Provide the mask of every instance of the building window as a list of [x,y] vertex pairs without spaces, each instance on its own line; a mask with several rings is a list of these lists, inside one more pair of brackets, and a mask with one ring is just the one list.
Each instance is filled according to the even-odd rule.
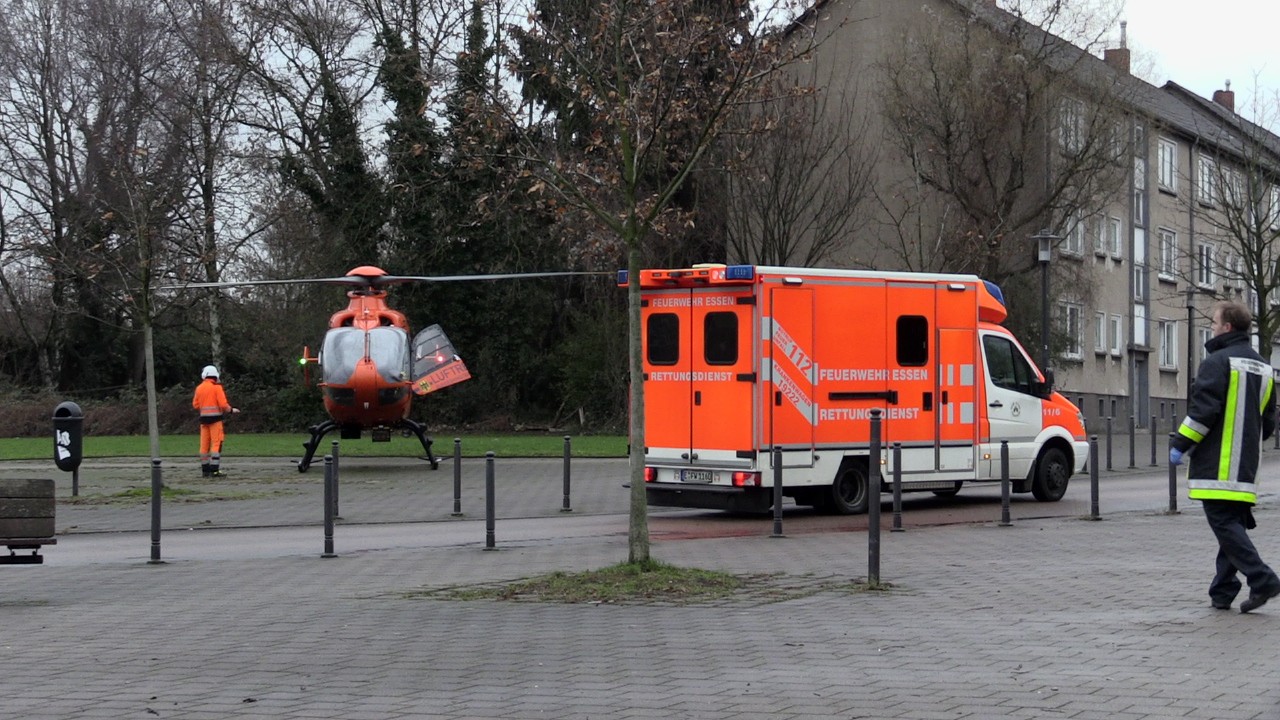
[[1160,188],[1176,195],[1177,189],[1177,145],[1175,141],[1162,137],[1158,139],[1157,152],[1157,159],[1158,183]]
[[1280,186],[1273,185],[1270,189],[1269,196],[1269,206],[1267,209],[1269,221],[1269,225],[1272,230],[1280,229]]
[[1113,258],[1118,259],[1122,259],[1122,222],[1119,218],[1109,217],[1107,227],[1107,241],[1109,250]]
[[1174,281],[1177,273],[1177,235],[1175,231],[1160,227],[1157,231],[1159,246],[1159,273],[1160,279]]
[[1147,277],[1148,273],[1146,264],[1135,262],[1133,265],[1133,300],[1140,302],[1145,300],[1147,296]]
[[1096,313],[1095,330],[1095,353],[1104,354],[1108,351],[1108,326],[1106,313],[1100,311]]
[[1223,187],[1221,188],[1224,204],[1234,208],[1242,208],[1248,200],[1244,176],[1238,169],[1227,169],[1222,172]]
[[1199,183],[1197,191],[1197,198],[1202,204],[1213,205],[1217,194],[1217,167],[1215,162],[1206,155],[1199,155]]
[[1208,352],[1206,345],[1212,337],[1211,332],[1208,328],[1200,328],[1198,331],[1199,345],[1200,349],[1199,354],[1199,360],[1202,361],[1207,357]]
[[1123,319],[1117,315],[1110,315],[1111,337],[1111,346],[1110,350],[1112,355],[1118,357],[1121,355],[1121,350],[1124,345],[1123,330]]
[[1159,364],[1161,368],[1176,369],[1177,365],[1177,323],[1170,320],[1160,320],[1159,325]]
[[1134,197],[1133,212],[1134,224],[1146,227],[1147,213],[1146,178],[1147,163],[1143,157],[1134,157],[1134,166],[1133,197]]
[[1059,305],[1060,318],[1067,341],[1064,356],[1070,359],[1078,359],[1082,358],[1083,332],[1082,322],[1083,308],[1079,304],[1071,303],[1063,303]]
[[1140,346],[1149,346],[1146,316],[1146,307],[1142,304],[1135,303],[1133,307],[1133,316],[1132,339],[1133,343]]
[[1196,280],[1198,285],[1203,288],[1212,288],[1215,280],[1215,266],[1214,259],[1215,249],[1212,244],[1202,241],[1197,247],[1197,253]]
[[1090,218],[1089,235],[1092,241],[1094,251],[1096,255],[1105,256],[1107,251],[1106,246],[1106,217],[1100,215]]
[[1070,219],[1071,225],[1066,235],[1062,248],[1063,253],[1078,256],[1083,254],[1085,238],[1086,222],[1081,213],[1077,210]]
[[1062,150],[1068,154],[1077,154],[1083,146],[1083,104],[1080,100],[1068,98],[1062,101],[1059,120],[1059,139]]

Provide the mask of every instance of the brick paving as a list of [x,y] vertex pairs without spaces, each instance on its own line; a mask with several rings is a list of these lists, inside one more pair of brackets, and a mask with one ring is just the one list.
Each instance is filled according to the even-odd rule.
[[[244,490],[239,498],[165,504],[166,564],[147,564],[149,510],[144,504],[70,504],[62,474],[16,463],[0,463],[0,474],[55,476],[59,483],[59,544],[45,549],[46,566],[0,566],[0,718],[692,718],[696,719],[939,718],[1099,718],[1133,720],[1176,718],[1280,718],[1280,602],[1248,615],[1210,609],[1206,591],[1215,552],[1199,507],[1184,500],[1182,515],[1126,511],[1093,523],[1076,518],[1020,519],[1012,527],[970,522],[883,534],[881,573],[891,590],[852,592],[847,583],[867,575],[866,534],[844,531],[710,538],[654,536],[653,555],[674,564],[773,576],[756,582],[794,592],[748,591],[706,604],[569,604],[441,600],[420,591],[605,566],[626,558],[625,462],[575,461],[574,513],[560,513],[560,461],[511,461],[502,481],[520,492],[499,496],[499,551],[480,549],[482,462],[467,470],[463,521],[452,518],[450,466],[427,476],[410,461],[344,461],[338,559],[320,559],[315,487],[321,475],[269,470],[270,461],[232,461],[229,487]],[[147,480],[145,461],[98,462],[82,471],[82,495],[109,494]],[[1265,557],[1280,563],[1280,507],[1269,493],[1260,507],[1255,539]],[[407,524],[417,537],[381,536],[373,518]],[[280,542],[251,553],[218,552],[263,537]],[[1280,474],[1280,453],[1267,454],[1267,482]]]

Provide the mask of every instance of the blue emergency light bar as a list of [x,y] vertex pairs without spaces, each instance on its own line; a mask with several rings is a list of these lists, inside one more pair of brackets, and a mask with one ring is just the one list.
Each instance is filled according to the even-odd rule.
[[728,280],[754,280],[754,266],[748,265],[732,265],[725,268],[725,278]]
[[629,275],[628,270],[619,270],[617,273],[617,284],[622,285],[626,285],[629,280]]
[[1001,288],[995,283],[984,279],[983,282],[990,294],[1003,306],[1007,306]]

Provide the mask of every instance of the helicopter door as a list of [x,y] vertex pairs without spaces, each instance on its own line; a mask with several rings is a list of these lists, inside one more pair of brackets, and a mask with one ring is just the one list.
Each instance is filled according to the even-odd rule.
[[415,394],[422,395],[471,379],[470,373],[439,325],[430,325],[418,333],[413,340],[412,387]]

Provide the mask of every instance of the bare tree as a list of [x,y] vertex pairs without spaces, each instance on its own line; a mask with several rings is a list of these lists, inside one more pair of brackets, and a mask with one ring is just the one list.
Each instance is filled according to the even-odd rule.
[[1071,10],[1062,2],[1015,3],[1009,13],[976,2],[971,12],[926,11],[927,21],[879,66],[885,79],[880,95],[889,138],[908,171],[898,184],[877,191],[890,228],[888,244],[898,263],[911,269],[976,273],[997,282],[1028,269],[1033,261],[1026,239],[1042,227],[1056,228],[1063,235],[1085,216],[1105,205],[1126,179],[1127,118],[1131,83],[1086,51],[1098,45],[1101,34],[1085,22],[1092,16]]
[[1194,222],[1195,234],[1190,240],[1191,256],[1186,263],[1176,263],[1176,248],[1160,248],[1169,266],[1178,266],[1188,285],[1219,299],[1243,300],[1255,313],[1261,355],[1270,361],[1280,324],[1280,138],[1265,128],[1280,111],[1280,100],[1269,103],[1256,92],[1250,120],[1202,98],[1175,90],[1181,99],[1197,108],[1203,121],[1200,135],[1211,140],[1192,156],[1191,190],[1178,195]]
[[864,221],[859,211],[871,195],[872,170],[876,154],[869,140],[866,115],[857,111],[860,95],[854,74],[830,72],[828,77],[820,77],[817,64],[807,64],[809,72],[799,84],[795,78],[774,79],[774,96],[745,114],[743,126],[728,129],[718,153],[723,162],[723,184],[726,200],[724,224],[730,256],[746,263],[815,266],[854,249],[854,230]]
[[543,177],[541,187],[566,206],[580,209],[600,223],[599,239],[613,248],[613,257],[625,256],[628,272],[631,447],[630,562],[647,562],[650,558],[644,479],[644,405],[642,377],[639,275],[643,258],[671,227],[689,219],[673,210],[676,198],[723,131],[727,119],[757,98],[770,77],[813,47],[802,30],[793,42],[782,42],[774,24],[794,3],[753,3],[742,0],[595,0],[590,2],[538,3],[528,28],[513,29],[522,46],[520,74],[529,104],[517,110],[511,121],[518,124],[542,110],[546,114],[541,134],[530,134],[524,153],[529,168]]

